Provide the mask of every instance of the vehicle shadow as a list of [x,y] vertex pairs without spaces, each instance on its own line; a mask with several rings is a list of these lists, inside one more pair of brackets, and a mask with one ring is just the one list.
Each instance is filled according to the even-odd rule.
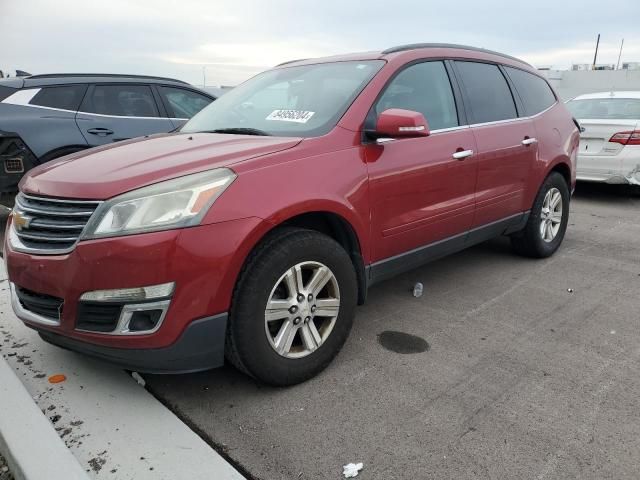
[[574,194],[575,198],[591,201],[602,200],[609,202],[626,202],[631,199],[640,199],[640,186],[628,185],[618,185],[601,183],[583,182],[578,182]]

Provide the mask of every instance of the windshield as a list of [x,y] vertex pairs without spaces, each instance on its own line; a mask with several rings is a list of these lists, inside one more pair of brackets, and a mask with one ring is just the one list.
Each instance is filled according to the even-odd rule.
[[263,72],[222,96],[197,114],[181,128],[181,132],[206,132],[226,130],[230,133],[240,133],[264,135],[313,137],[326,134],[334,127],[356,97],[384,64],[382,60],[324,63],[276,69]]
[[566,104],[568,108],[576,119],[625,119],[636,120],[640,119],[640,99],[610,98],[601,98],[597,99],[592,99],[572,100]]

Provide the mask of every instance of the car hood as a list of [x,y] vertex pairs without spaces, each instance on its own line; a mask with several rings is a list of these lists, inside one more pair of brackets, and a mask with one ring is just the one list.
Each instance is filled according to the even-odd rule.
[[225,167],[257,157],[289,149],[301,142],[300,138],[201,133],[188,134],[157,134],[147,138],[139,138],[75,153],[44,164],[30,171],[23,179],[20,186],[21,191],[32,194],[50,196],[87,199],[106,199],[125,192],[164,180],[221,167]]

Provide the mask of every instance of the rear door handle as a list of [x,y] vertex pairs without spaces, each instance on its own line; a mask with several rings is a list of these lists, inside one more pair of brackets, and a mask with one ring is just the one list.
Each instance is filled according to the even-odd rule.
[[104,137],[105,136],[111,135],[114,133],[111,129],[100,127],[96,127],[98,128],[92,128],[87,130],[88,133]]
[[452,154],[453,159],[462,160],[473,155],[475,151],[471,150],[460,150],[462,151],[457,151]]
[[531,138],[525,137],[525,139],[523,139],[521,143],[526,146],[536,143],[537,143],[537,139],[535,138]]

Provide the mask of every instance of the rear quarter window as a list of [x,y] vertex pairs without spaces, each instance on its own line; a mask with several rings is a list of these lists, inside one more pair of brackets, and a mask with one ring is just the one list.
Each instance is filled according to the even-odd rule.
[[206,96],[193,91],[181,88],[164,86],[160,86],[159,91],[172,118],[182,118],[189,119],[205,107],[211,103],[212,99]]
[[18,91],[17,89],[9,87],[4,86],[0,86],[0,101],[1,101]]
[[66,85],[64,86],[58,86],[44,87],[33,97],[29,103],[31,105],[75,111],[77,110],[82,100],[87,87],[84,85]]
[[504,67],[522,101],[527,116],[532,116],[545,110],[551,106],[556,102],[556,98],[546,81],[535,75],[519,69],[510,67]]

